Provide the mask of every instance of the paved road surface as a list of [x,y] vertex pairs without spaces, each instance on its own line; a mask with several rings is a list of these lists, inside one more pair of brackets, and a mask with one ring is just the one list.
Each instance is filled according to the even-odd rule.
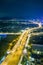
[[8,54],[5,60],[3,61],[1,65],[18,65],[18,63],[22,55],[24,47],[25,47],[26,41],[28,37],[28,34],[30,38],[30,35],[29,35],[32,30],[39,28],[40,27],[35,28],[37,27],[30,29],[29,30],[25,30],[22,34],[20,38],[16,44],[10,52],[9,56]]
[[19,61],[21,56],[26,42],[28,36],[28,32],[30,31],[26,30],[28,31],[24,31],[21,36],[18,42],[13,48],[11,52],[2,63],[1,65],[17,65]]

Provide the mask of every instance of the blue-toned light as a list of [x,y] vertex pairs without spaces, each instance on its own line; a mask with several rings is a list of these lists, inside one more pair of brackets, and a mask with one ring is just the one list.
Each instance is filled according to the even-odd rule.
[[0,41],[2,38],[6,38],[7,36],[7,34],[0,34]]

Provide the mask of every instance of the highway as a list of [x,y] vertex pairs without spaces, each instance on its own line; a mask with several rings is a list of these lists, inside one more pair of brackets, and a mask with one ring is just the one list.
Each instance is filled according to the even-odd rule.
[[31,31],[32,31],[41,27],[41,26],[33,28],[26,30],[24,30],[24,31],[21,35],[18,41],[11,51],[10,52],[5,59],[0,65],[18,65],[19,62],[21,58],[25,45],[27,44],[26,41],[28,42],[27,39],[30,39],[30,35]]
[[38,33],[34,34],[36,33],[32,33],[32,35],[38,35],[42,34],[43,36],[43,32]]
[[20,35],[21,33],[20,32],[16,33],[7,33],[9,32],[5,33],[1,32],[0,35],[2,34],[13,35]]
[[24,31],[21,36],[18,42],[17,44],[16,42],[16,44],[11,51],[11,52],[2,63],[1,65],[17,65],[19,61],[23,51],[24,47],[25,46],[28,35],[28,31],[29,33],[28,29],[27,31]]

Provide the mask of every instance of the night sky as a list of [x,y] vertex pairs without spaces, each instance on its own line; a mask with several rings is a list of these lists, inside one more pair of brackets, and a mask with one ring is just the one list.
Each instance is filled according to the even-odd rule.
[[25,19],[34,18],[43,18],[43,0],[0,0],[0,19],[2,17],[6,17],[19,18],[27,18]]

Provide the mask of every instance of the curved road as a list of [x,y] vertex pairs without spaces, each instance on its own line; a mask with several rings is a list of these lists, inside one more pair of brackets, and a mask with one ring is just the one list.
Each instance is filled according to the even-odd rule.
[[8,54],[7,56],[3,62],[2,61],[1,65],[18,65],[20,59],[22,55],[24,47],[25,47],[28,36],[28,34],[30,39],[30,35],[31,31],[36,29],[40,27],[34,27],[36,28],[32,28],[28,30],[25,30],[22,34],[20,38],[16,44],[10,52],[9,56]]

